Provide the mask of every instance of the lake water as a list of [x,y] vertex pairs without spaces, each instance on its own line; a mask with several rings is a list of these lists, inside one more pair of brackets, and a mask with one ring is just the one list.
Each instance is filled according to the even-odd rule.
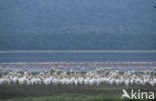
[[97,62],[114,61],[125,61],[138,62],[142,61],[151,62],[155,62],[156,60],[156,52],[138,53],[137,51],[136,53],[134,52],[131,53],[131,52],[112,52],[98,52],[93,53],[81,52],[80,53],[78,52],[45,52],[46,53],[42,52],[41,53],[35,52],[25,52],[20,53],[16,52],[17,53],[0,53],[0,63],[7,62],[53,62],[57,61],[72,62],[94,62],[99,61]]
[[[0,52],[0,63],[11,62],[61,62],[59,61],[66,62],[108,62],[106,61],[113,62],[133,62],[156,62],[156,52],[46,52],[29,52],[25,51],[27,52]],[[139,70],[136,66],[136,68],[127,67],[122,69],[124,71],[134,69],[137,71]],[[39,71],[43,69],[41,68],[34,68],[30,67],[29,70],[34,71]],[[152,67],[146,67],[149,68],[154,68]]]

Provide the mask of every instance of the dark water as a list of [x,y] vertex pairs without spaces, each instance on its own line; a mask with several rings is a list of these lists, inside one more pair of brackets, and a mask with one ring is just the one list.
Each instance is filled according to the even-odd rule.
[[140,62],[138,61],[155,62],[156,60],[156,53],[0,53],[0,63],[5,62],[50,62],[59,61],[72,62],[70,61],[79,62],[93,62],[97,61],[101,62],[110,61],[131,61],[131,62],[135,61]]

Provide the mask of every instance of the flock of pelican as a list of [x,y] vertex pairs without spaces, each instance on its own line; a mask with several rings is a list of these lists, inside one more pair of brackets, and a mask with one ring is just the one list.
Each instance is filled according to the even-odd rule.
[[25,85],[23,84],[30,85],[38,85],[42,84],[47,85],[53,84],[54,85],[98,85],[102,84],[117,85],[123,85],[127,86],[134,85],[145,85],[156,86],[156,79],[155,72],[156,68],[149,69],[145,69],[145,68],[141,66],[139,70],[139,71],[132,70],[128,70],[123,72],[120,67],[116,67],[116,69],[114,69],[110,67],[104,67],[92,68],[88,70],[85,67],[81,68],[80,66],[79,70],[76,70],[75,68],[59,66],[54,66],[56,67],[52,67],[47,70],[44,67],[42,71],[38,72],[33,72],[29,71],[29,69],[25,67],[19,70],[15,70],[11,68],[8,67],[4,68],[0,67],[0,85],[8,85],[14,83],[12,84],[16,84]]

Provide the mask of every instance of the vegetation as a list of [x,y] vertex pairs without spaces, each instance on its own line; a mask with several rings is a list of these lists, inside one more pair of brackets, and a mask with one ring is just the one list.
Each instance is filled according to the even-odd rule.
[[[14,99],[10,99],[6,101],[110,101],[114,100],[115,101],[119,101],[121,100],[119,96],[103,95],[93,96],[78,94],[64,94],[57,96],[43,97],[37,97],[29,98],[31,97],[27,98],[20,98],[16,99],[18,98]],[[2,101],[1,99],[0,101]]]
[[136,85],[128,87],[128,88],[123,85],[119,86],[111,85],[113,86],[107,85],[102,85],[102,84],[98,86],[94,85],[93,86],[85,85],[73,86],[75,85],[56,85],[58,86],[52,85],[47,85],[49,86],[43,85],[24,85],[13,84],[9,85],[1,85],[0,88],[0,101],[22,101],[28,101],[26,100],[33,101],[118,101],[122,100],[120,98],[122,93],[122,89],[124,88],[128,91],[131,89],[137,90],[138,89],[145,91],[156,91],[155,87],[146,86],[136,86]]
[[[139,101],[137,100],[132,100],[124,99],[120,100],[122,99],[118,96],[106,95],[91,96],[79,94],[61,94],[63,95],[56,96],[40,97],[35,97],[29,98],[31,97],[26,98],[10,99],[6,101]],[[155,101],[153,100],[138,100],[141,101]],[[0,100],[1,101],[2,101],[4,100]]]

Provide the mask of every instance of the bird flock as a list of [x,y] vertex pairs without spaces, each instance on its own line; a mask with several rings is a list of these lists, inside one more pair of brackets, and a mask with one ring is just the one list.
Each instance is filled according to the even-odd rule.
[[12,68],[8,67],[0,67],[0,85],[20,84],[21,85],[42,85],[40,84],[48,85],[52,85],[50,84],[57,85],[97,85],[97,86],[101,84],[106,85],[118,85],[116,86],[123,85],[127,86],[134,85],[145,85],[156,86],[156,79],[155,72],[156,68],[149,69],[145,69],[144,66],[140,66],[139,69],[139,71],[137,71],[133,69],[131,70],[121,71],[122,68],[120,67],[106,67],[90,66],[90,68],[89,69],[85,67],[81,67],[81,65],[79,65],[75,68],[68,66],[59,66],[57,65],[52,67],[47,70],[46,68],[43,68],[43,70],[39,72],[32,72],[26,67],[21,68],[23,69],[16,70]]

